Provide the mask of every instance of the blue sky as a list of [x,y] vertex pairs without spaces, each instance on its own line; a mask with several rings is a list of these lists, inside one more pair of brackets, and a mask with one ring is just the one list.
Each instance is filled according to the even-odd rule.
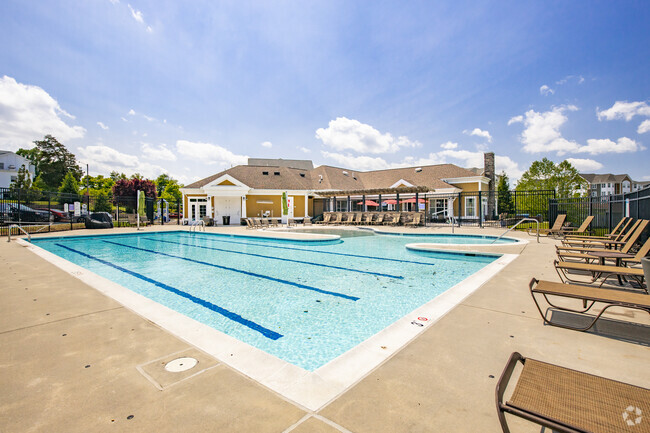
[[0,9],[0,149],[16,150],[49,133],[60,139],[96,175],[115,170],[152,177],[165,172],[186,183],[247,161],[247,157],[294,158],[360,170],[451,162],[465,167],[482,166],[482,152],[490,150],[497,154],[497,167],[516,179],[535,160],[547,157],[557,162],[568,159],[583,172],[629,173],[635,180],[650,180],[650,49],[650,3],[642,1],[357,2],[248,2],[105,0],[43,2],[4,0]]

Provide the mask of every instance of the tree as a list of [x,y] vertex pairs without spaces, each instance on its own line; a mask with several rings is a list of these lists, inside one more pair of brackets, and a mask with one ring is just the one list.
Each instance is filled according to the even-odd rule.
[[498,214],[505,213],[511,215],[515,213],[515,211],[511,193],[510,190],[509,179],[505,172],[502,172],[500,176],[499,182],[497,187],[498,205]]
[[79,191],[79,184],[77,180],[71,172],[68,172],[63,179],[58,191],[63,194],[73,194],[78,195]]
[[95,200],[93,211],[96,212],[109,212],[109,214],[112,210],[112,206],[104,192],[100,192],[97,196]]
[[11,182],[10,188],[13,190],[21,189],[26,190],[30,189],[32,187],[32,183],[30,174],[24,164],[19,169],[15,180]]
[[111,177],[105,177],[102,175],[94,176],[84,176],[81,183],[81,188],[84,189],[86,184],[89,186],[90,193],[96,195],[102,193],[108,196],[112,193],[112,188],[115,182]]
[[83,173],[77,163],[75,155],[70,152],[54,137],[50,135],[46,135],[43,140],[33,142],[37,146],[32,149],[20,149],[17,153],[29,159],[36,166],[36,172],[49,190],[56,190],[61,184],[66,174],[70,172],[78,183],[81,178]]
[[127,176],[123,173],[119,173],[116,171],[111,171],[110,175],[108,176],[114,181],[112,182],[116,182],[119,180],[123,179],[127,179]]
[[131,197],[135,198],[138,190],[144,191],[146,197],[155,198],[157,197],[156,188],[155,184],[151,180],[134,178],[132,179],[121,179],[116,182],[112,189],[114,197]]
[[161,196],[162,192],[164,191],[171,180],[171,177],[167,174],[161,174],[156,178],[155,182],[158,196]]
[[571,163],[565,160],[558,164],[544,157],[541,161],[534,161],[526,172],[522,176],[517,186],[517,190],[554,190],[559,197],[571,197],[579,186],[581,179],[577,170]]
[[161,197],[171,203],[181,202],[182,198],[182,194],[180,190],[184,185],[178,183],[178,181],[174,179],[170,179]]

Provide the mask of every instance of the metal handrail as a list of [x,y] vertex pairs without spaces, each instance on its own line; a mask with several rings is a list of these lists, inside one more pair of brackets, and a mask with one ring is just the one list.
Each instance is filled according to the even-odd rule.
[[512,227],[508,229],[501,235],[492,241],[491,245],[492,244],[497,241],[504,236],[509,232],[516,228],[518,225],[525,221],[533,221],[536,223],[537,227],[536,232],[537,230],[537,243],[539,243],[539,222],[537,219],[533,218],[529,218],[525,217],[520,220],[514,225]]
[[12,228],[17,228],[21,231],[26,235],[27,235],[29,241],[31,242],[31,237],[30,233],[26,232],[21,226],[15,224],[8,226],[8,238],[7,242],[11,242],[11,232]]
[[203,220],[199,220],[197,221],[190,221],[189,226],[189,232],[196,231],[200,226],[205,233],[205,223]]
[[452,216],[450,216],[449,219],[449,223],[451,226],[452,230],[452,234],[454,234],[454,229],[455,225],[453,225],[458,223],[458,217]]

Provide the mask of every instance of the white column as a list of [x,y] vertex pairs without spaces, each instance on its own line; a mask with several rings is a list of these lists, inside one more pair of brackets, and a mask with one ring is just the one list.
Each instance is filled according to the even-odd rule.
[[246,218],[247,216],[246,203],[247,199],[246,196],[242,196],[241,199],[241,218]]
[[305,200],[304,213],[305,217],[306,217],[310,216],[308,214],[308,194],[305,194],[304,198]]
[[206,208],[206,216],[211,217],[209,218],[214,218],[212,207],[212,197],[208,195],[207,197]]

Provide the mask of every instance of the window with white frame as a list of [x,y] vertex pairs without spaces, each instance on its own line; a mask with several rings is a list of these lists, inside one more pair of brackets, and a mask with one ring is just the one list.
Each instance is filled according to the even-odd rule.
[[465,197],[464,216],[467,217],[476,217],[477,215],[477,209],[476,204],[477,202],[476,197]]

